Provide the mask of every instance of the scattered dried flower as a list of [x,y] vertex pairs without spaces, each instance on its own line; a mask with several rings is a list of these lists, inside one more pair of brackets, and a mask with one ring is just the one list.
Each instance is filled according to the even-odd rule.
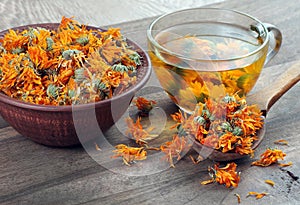
[[174,135],[172,141],[165,142],[164,144],[160,146],[161,151],[165,153],[167,159],[170,164],[170,166],[174,168],[175,166],[173,162],[173,158],[177,158],[177,160],[180,160],[182,156],[182,154],[186,152],[190,149],[191,145],[190,143],[189,145],[187,138],[185,137],[179,137],[178,135]]
[[147,154],[146,150],[142,147],[140,148],[134,147],[130,147],[123,144],[120,144],[115,146],[116,150],[113,150],[114,153],[116,153],[116,155],[112,156],[113,158],[122,157],[123,161],[125,164],[125,165],[129,166],[136,160],[144,160],[147,158]]
[[256,192],[249,192],[247,196],[247,197],[250,196],[254,196],[257,198],[255,199],[260,199],[265,196],[269,194],[265,192],[260,193]]
[[141,113],[139,114],[142,116],[147,116],[149,113],[153,108],[153,107],[156,103],[157,102],[153,100],[149,100],[143,97],[138,97],[132,102],[134,102],[138,109]]
[[179,109],[179,111],[173,114],[171,114],[172,119],[177,123],[172,126],[171,125],[171,129],[175,128],[183,123],[185,118],[187,118],[185,113],[184,117],[182,113]]
[[277,163],[279,159],[283,160],[286,155],[286,154],[281,151],[282,150],[276,149],[272,149],[268,148],[264,153],[260,155],[260,159],[254,162],[252,162],[252,165],[259,166],[264,166],[262,167],[268,166],[272,164]]
[[189,135],[204,145],[218,150],[222,152],[234,152],[243,155],[250,155],[251,157],[255,154],[252,148],[253,142],[258,139],[257,136],[257,131],[263,127],[263,122],[262,113],[256,105],[247,105],[245,98],[240,97],[237,95],[230,96],[226,95],[221,102],[219,102],[208,99],[203,103],[199,103],[192,115],[183,114],[180,112],[170,115],[176,123],[173,127],[177,127],[178,135],[183,136]]
[[[233,161],[232,163],[228,163],[225,167],[220,168],[218,164],[215,164],[214,167],[210,167],[208,168],[209,174],[212,178],[213,182],[216,182],[220,184],[224,184],[227,188],[232,187],[237,187],[240,180],[240,176],[239,173],[236,172],[236,168],[237,166]],[[203,182],[203,184],[209,184],[207,183],[211,181],[209,179],[206,183],[206,181]]]
[[151,127],[144,129],[141,123],[141,119],[139,116],[134,124],[134,122],[132,118],[128,117],[127,119],[126,117],[126,121],[128,128],[126,132],[127,135],[136,141],[136,143],[140,145],[144,145],[147,144],[147,140],[153,139],[157,135],[151,135],[149,132],[155,128]]

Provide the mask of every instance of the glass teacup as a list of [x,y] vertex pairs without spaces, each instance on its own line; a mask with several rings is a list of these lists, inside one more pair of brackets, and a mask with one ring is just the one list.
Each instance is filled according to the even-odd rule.
[[208,97],[217,100],[227,95],[237,94],[240,96],[244,96],[248,94],[254,86],[260,74],[263,67],[278,51],[280,47],[282,39],[281,32],[275,26],[263,23],[255,18],[243,13],[231,10],[212,8],[197,8],[179,11],[161,16],[151,24],[147,33],[150,55],[153,67],[157,77],[161,85],[175,103],[183,110],[187,112],[192,112],[198,102],[204,102]]

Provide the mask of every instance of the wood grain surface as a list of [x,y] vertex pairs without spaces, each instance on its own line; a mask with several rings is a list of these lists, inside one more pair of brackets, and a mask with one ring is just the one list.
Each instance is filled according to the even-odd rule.
[[63,14],[64,15],[69,17],[74,16],[82,23],[98,26],[108,25],[151,17],[176,10],[201,6],[217,2],[221,2],[225,0],[185,0],[184,2],[179,0],[128,0],[124,1],[120,0],[100,0],[102,1],[94,0],[74,0],[70,1],[58,0],[53,0],[49,1],[45,0],[1,0],[0,5],[1,21],[1,29],[25,24],[51,22],[59,22]]
[[[134,174],[134,166],[128,168],[122,164],[121,160],[105,161],[100,165],[96,161],[112,154],[103,152],[93,158],[82,147],[66,148],[55,148],[39,145],[21,136],[1,118],[0,123],[0,204],[6,205],[19,204],[59,204],[86,204],[90,205],[99,204],[169,204],[176,205],[186,204],[217,205],[222,204],[226,205],[237,204],[236,193],[241,196],[242,204],[300,204],[300,160],[300,103],[299,99],[300,87],[299,82],[277,102],[269,112],[266,121],[266,135],[261,145],[256,151],[256,158],[252,159],[248,158],[236,161],[241,172],[241,180],[239,186],[232,190],[216,184],[202,186],[200,182],[209,178],[206,168],[214,163],[208,159],[195,166],[187,156],[179,161],[174,169],[165,167],[155,173],[149,173],[157,167],[148,167],[149,172]],[[77,0],[69,1],[58,0],[48,1],[13,1],[5,0],[0,2],[0,30],[25,24],[45,22],[58,22],[62,15],[71,16],[78,16],[78,20],[89,24],[102,26],[110,24],[120,27],[129,37],[146,46],[145,37],[145,32],[153,17],[116,24],[109,20],[111,13],[107,13],[107,23],[100,23],[102,1],[81,1]],[[284,0],[263,1],[228,0],[211,6],[238,10],[252,15],[265,22],[271,23],[279,27],[283,34],[283,44],[279,53],[268,65],[263,71],[255,90],[259,90],[266,87],[285,71],[288,66],[300,61],[300,37],[299,33],[300,7],[298,0],[282,1]],[[283,150],[287,154],[285,161],[294,163],[291,167],[280,168],[276,165],[264,168],[249,165],[268,147],[277,147]],[[158,101],[158,106],[167,113],[171,113],[177,109],[163,93],[154,89],[141,91],[141,95],[147,95]],[[110,138],[110,143],[114,144],[119,142],[130,143],[126,138],[122,137],[118,128],[114,127],[106,133]],[[249,191],[268,192],[267,196],[259,200],[246,196]],[[276,145],[272,142],[278,139],[285,139],[289,141],[289,146]],[[144,12],[157,8],[153,2],[148,4]],[[276,183],[274,187],[265,183],[266,179],[272,180]],[[148,86],[157,84],[154,74]],[[196,157],[196,153],[191,150],[190,154]],[[162,1],[167,5],[173,1]],[[141,4],[147,1],[136,1]],[[143,162],[138,162],[136,167]],[[117,5],[122,7],[121,3]]]

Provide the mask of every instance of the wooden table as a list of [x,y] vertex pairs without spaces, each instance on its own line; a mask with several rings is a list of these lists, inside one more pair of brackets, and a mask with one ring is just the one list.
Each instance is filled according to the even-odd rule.
[[[128,168],[120,161],[116,164],[110,165],[106,164],[100,165],[90,157],[82,147],[68,148],[52,148],[37,144],[20,135],[2,119],[0,123],[0,204],[174,204],[237,204],[235,192],[241,196],[241,204],[300,204],[300,161],[298,157],[300,153],[300,117],[299,84],[297,84],[272,107],[266,119],[266,135],[262,143],[256,152],[256,158],[268,147],[277,147],[287,153],[286,162],[293,161],[293,166],[282,168],[276,165],[264,168],[254,166],[250,166],[252,159],[247,158],[236,162],[241,173],[241,180],[238,188],[230,189],[217,184],[201,185],[200,182],[208,178],[207,167],[214,163],[208,159],[196,165],[186,156],[176,164],[176,168],[168,168],[158,172],[136,176],[130,176],[132,166]],[[300,46],[299,24],[300,20],[300,5],[298,0],[285,1],[281,0],[266,1],[262,0],[252,1],[229,0],[210,7],[216,7],[234,9],[253,15],[263,21],[277,25],[283,33],[283,45],[278,55],[266,67],[256,88],[258,90],[268,85],[290,65],[299,60]],[[28,21],[29,23],[40,22],[40,17],[45,19],[44,9],[49,15],[46,19],[50,21],[58,21],[57,17],[64,14],[64,8],[54,9],[49,13],[46,6],[39,9],[35,8],[33,13],[29,10],[24,11],[21,2],[15,3],[15,7],[1,7],[0,20],[0,30],[13,26],[20,25]],[[145,32],[147,27],[153,18],[140,20],[117,25],[126,33],[137,31]],[[149,94],[158,100],[159,106],[171,110],[176,108],[165,95],[160,92]],[[115,126],[108,132],[112,142],[126,142],[125,138],[120,137]],[[249,191],[268,192],[267,196],[259,200],[246,196]],[[90,24],[101,26],[93,16],[102,15],[91,11],[95,13],[86,12]],[[274,141],[282,138],[288,140],[289,146],[275,145]],[[274,187],[264,183],[267,178],[276,182]],[[141,35],[138,40],[142,45],[145,37]],[[24,16],[17,16],[19,10],[23,12]],[[80,8],[80,3],[73,6]],[[150,84],[156,80],[152,77]],[[145,94],[150,93],[146,89]],[[197,156],[191,150],[192,155]]]

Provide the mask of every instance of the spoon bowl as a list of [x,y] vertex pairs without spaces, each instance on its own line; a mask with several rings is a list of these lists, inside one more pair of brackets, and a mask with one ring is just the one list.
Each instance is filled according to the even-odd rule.
[[[240,159],[245,157],[249,155],[242,155],[238,153],[232,152],[222,152],[211,147],[206,146],[195,140],[194,139],[193,149],[201,155],[204,159],[207,158],[208,158],[214,161],[220,161],[218,162],[227,161],[231,161]],[[253,150],[257,148],[262,141],[264,137],[266,130],[265,126],[263,126],[257,133],[257,135],[258,139],[253,143],[252,148]]]

